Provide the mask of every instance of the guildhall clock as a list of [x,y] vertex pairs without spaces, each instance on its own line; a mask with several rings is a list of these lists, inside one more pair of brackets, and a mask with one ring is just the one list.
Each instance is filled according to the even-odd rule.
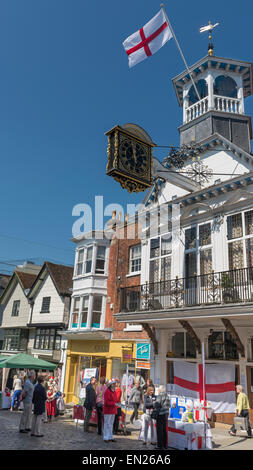
[[152,185],[153,181],[152,170],[152,150],[155,145],[148,134],[140,127],[134,124],[126,124],[122,126],[116,126],[105,134],[108,136],[108,144],[107,151],[108,161],[106,171],[107,175],[111,176],[120,183],[122,187],[130,192],[138,192],[143,191]]

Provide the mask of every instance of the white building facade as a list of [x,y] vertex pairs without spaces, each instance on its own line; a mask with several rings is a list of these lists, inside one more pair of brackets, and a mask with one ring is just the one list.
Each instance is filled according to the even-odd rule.
[[[202,345],[204,345],[206,363],[233,364],[235,373],[235,382],[244,386],[253,410],[253,157],[250,151],[251,128],[250,119],[245,113],[244,99],[253,93],[252,64],[245,62],[207,56],[190,68],[202,100],[197,99],[189,74],[185,71],[173,80],[179,104],[183,109],[183,125],[179,128],[181,152],[164,160],[163,166],[189,178],[197,184],[192,192],[177,184],[159,179],[144,200],[145,208],[140,237],[142,241],[142,262],[141,285],[135,291],[125,288],[120,313],[116,315],[118,321],[140,324],[145,322],[155,329],[156,341],[151,373],[154,383],[168,385],[168,390],[173,381],[173,363],[180,361],[202,363]],[[233,415],[217,415],[217,420],[230,423]]]

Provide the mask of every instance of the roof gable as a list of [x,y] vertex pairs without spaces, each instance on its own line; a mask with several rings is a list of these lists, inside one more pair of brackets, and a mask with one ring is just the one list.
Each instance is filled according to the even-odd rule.
[[12,294],[17,284],[18,283],[19,283],[23,291],[25,296],[27,296],[27,290],[30,289],[34,282],[37,276],[33,274],[26,273],[21,271],[15,270],[2,294],[0,298],[0,303],[2,303],[6,301]]
[[[209,182],[199,187],[199,190],[215,185],[215,182],[219,180],[223,181],[228,181],[238,176],[249,173],[253,170],[253,156],[219,134],[215,134],[198,143],[199,162],[212,170],[212,177]],[[189,191],[183,190],[176,185],[165,181],[164,179],[158,178],[154,184],[147,193],[142,203],[147,207],[160,203],[169,202],[174,194],[180,197],[191,193]],[[179,172],[186,176],[193,162],[191,158],[185,157],[185,165]],[[178,171],[166,162],[161,164],[168,170],[174,171]]]
[[31,288],[29,295],[29,298],[34,298],[37,294],[42,284],[47,276],[48,275],[50,276],[59,295],[62,296],[71,296],[72,290],[73,280],[72,282],[73,276],[73,267],[62,265],[55,264],[50,262],[46,261],[43,266]]

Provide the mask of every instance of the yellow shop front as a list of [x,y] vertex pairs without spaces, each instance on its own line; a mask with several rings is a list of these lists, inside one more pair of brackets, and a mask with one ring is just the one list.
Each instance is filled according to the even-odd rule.
[[87,340],[69,340],[67,349],[65,378],[64,391],[66,398],[66,403],[78,403],[81,396],[81,391],[83,386],[85,371],[94,369],[94,373],[99,381],[100,377],[105,377],[110,380],[113,377],[118,377],[122,384],[127,370],[135,377],[138,375],[138,370],[136,370],[136,343],[132,341],[124,341],[101,340],[97,341]]

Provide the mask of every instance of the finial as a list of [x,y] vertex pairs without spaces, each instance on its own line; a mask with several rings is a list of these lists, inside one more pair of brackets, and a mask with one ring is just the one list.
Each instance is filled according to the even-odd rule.
[[212,41],[212,32],[215,27],[219,25],[219,23],[212,25],[211,21],[209,21],[209,25],[200,28],[200,33],[207,31],[209,31],[209,42],[208,51],[208,55],[211,56],[213,55],[214,49]]

